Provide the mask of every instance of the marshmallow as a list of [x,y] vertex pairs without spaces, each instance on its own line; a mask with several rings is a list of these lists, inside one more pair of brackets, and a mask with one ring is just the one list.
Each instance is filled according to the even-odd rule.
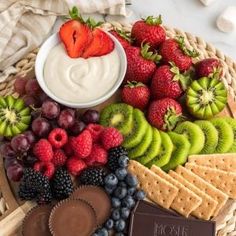
[[199,0],[206,6],[208,6],[218,0]]
[[230,6],[226,8],[217,19],[216,24],[219,29],[220,30],[224,32],[231,32],[236,29],[236,6]]

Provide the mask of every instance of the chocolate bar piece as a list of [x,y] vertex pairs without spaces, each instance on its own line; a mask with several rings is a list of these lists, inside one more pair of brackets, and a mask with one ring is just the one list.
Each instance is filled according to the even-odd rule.
[[188,219],[180,217],[166,216],[162,215],[162,216],[151,214],[137,213],[133,213],[131,217],[130,226],[129,236],[145,236],[143,235],[152,236],[200,236],[198,235],[205,236],[215,236],[215,222],[211,221],[207,221],[192,219]]
[[157,205],[150,202],[145,201],[141,200],[140,202],[139,200],[135,207],[133,211],[133,213],[142,213],[149,214],[162,215],[166,215],[176,217],[183,217],[176,213],[176,212],[165,209],[158,206]]

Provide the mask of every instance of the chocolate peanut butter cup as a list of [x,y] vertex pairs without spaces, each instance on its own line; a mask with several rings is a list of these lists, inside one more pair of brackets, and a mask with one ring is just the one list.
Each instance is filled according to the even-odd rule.
[[23,236],[51,236],[51,234],[49,228],[49,219],[51,211],[53,207],[52,205],[46,205],[42,206],[37,206],[30,210],[26,216],[23,222],[22,232]]
[[92,234],[95,230],[97,225],[97,220],[95,211],[90,204],[83,200],[72,199],[68,199],[58,203],[53,209],[50,216],[49,222],[49,226],[52,236],[88,236]]
[[76,189],[72,194],[70,198],[73,199],[81,199],[86,201],[92,205],[92,206],[95,210],[99,226],[100,225],[101,225],[109,218],[111,210],[111,201],[109,195],[105,192],[103,188],[95,186],[90,185],[86,186],[85,185]]

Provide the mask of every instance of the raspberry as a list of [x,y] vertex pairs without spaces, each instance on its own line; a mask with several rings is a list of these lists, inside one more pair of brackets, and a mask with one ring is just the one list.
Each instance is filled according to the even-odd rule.
[[51,144],[54,148],[60,148],[68,142],[68,138],[67,134],[65,130],[60,128],[56,128],[52,130],[49,134],[48,139]]
[[90,133],[92,137],[93,141],[94,142],[98,142],[98,141],[100,137],[100,135],[104,128],[103,126],[96,124],[90,124],[86,127],[86,131],[87,129]]
[[52,160],[53,158],[53,152],[51,144],[47,141],[49,140],[44,139],[40,139],[34,146],[33,151],[34,154],[40,161],[44,162],[48,162]]
[[62,166],[66,163],[67,157],[64,152],[63,150],[59,149],[58,149],[54,151],[54,154],[52,162],[56,167]]
[[89,158],[98,164],[103,164],[103,165],[107,163],[108,157],[107,159],[108,155],[108,154],[106,150],[101,146],[97,144],[94,144],[92,150],[91,154],[90,154]]
[[85,158],[89,156],[91,152],[92,148],[92,137],[89,131],[88,130],[84,130],[80,135],[74,138],[72,138],[71,143],[72,148],[74,151],[76,156],[80,157],[81,158]]
[[74,137],[70,137],[69,136],[68,141],[63,147],[64,153],[65,151],[66,156],[69,156],[67,157],[74,155],[74,152],[72,148],[71,141]]
[[74,175],[79,175],[81,171],[85,169],[87,166],[84,161],[77,158],[78,157],[73,157],[69,159],[68,158],[67,164],[67,168],[70,173]]
[[116,129],[112,127],[107,127],[109,128],[105,128],[101,134],[101,140],[103,147],[107,150],[111,148],[116,147],[121,145],[123,141],[123,137],[121,133]]
[[43,174],[44,176],[48,177],[49,180],[53,175],[55,171],[55,167],[53,163],[51,162],[36,162],[34,165],[34,170],[39,172]]

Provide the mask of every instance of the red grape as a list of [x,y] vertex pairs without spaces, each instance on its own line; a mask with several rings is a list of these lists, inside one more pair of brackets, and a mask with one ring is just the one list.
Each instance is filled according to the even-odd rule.
[[18,164],[14,164],[16,165],[12,165],[7,168],[7,175],[9,179],[15,182],[21,181],[20,180],[22,177],[23,173],[23,169],[22,165]]
[[73,126],[75,122],[75,110],[71,109],[64,109],[60,114],[58,120],[58,124],[61,128],[65,129],[69,128]]
[[45,118],[39,117],[34,120],[33,121],[31,126],[32,130],[36,136],[37,135],[39,137],[43,137],[47,136],[50,131],[50,124]]
[[48,99],[50,98],[46,95],[48,94],[45,94],[42,90],[38,96],[38,98],[41,104],[44,102]]
[[18,162],[16,158],[8,158],[4,160],[4,165],[5,169],[8,169],[8,167],[14,165],[18,164]]
[[14,91],[18,93],[20,95],[26,94],[25,93],[25,86],[27,82],[27,79],[22,77],[17,77],[14,83]]
[[60,113],[60,108],[59,104],[51,100],[49,100],[45,101],[42,105],[42,114],[44,117],[49,119],[53,119],[58,117]]
[[31,95],[25,95],[21,98],[23,99],[26,106],[30,106],[39,107],[39,103],[36,98]]
[[32,143],[33,145],[36,141],[36,137],[34,133],[32,131],[28,130],[29,131],[25,131],[24,134],[26,137],[31,147],[32,147]]
[[1,155],[5,158],[14,158],[16,155],[15,151],[12,149],[11,144],[7,142],[7,143],[2,144],[0,147],[0,151]]
[[30,144],[28,140],[24,134],[20,134],[12,138],[11,142],[11,146],[12,148],[15,152],[19,152],[20,153],[25,152],[30,148]]
[[28,167],[32,167],[38,160],[34,155],[27,154],[29,155],[24,156],[23,158],[23,162],[24,166]]
[[70,127],[70,131],[72,135],[76,135],[75,136],[79,134],[85,129],[86,125],[84,122],[78,120],[77,119],[72,127]]
[[87,124],[94,123],[98,123],[99,121],[99,115],[98,111],[89,109],[90,110],[85,111],[82,116],[82,120]]
[[36,79],[29,79],[26,84],[25,86],[25,90],[26,94],[34,96],[35,95],[41,92],[41,89]]

